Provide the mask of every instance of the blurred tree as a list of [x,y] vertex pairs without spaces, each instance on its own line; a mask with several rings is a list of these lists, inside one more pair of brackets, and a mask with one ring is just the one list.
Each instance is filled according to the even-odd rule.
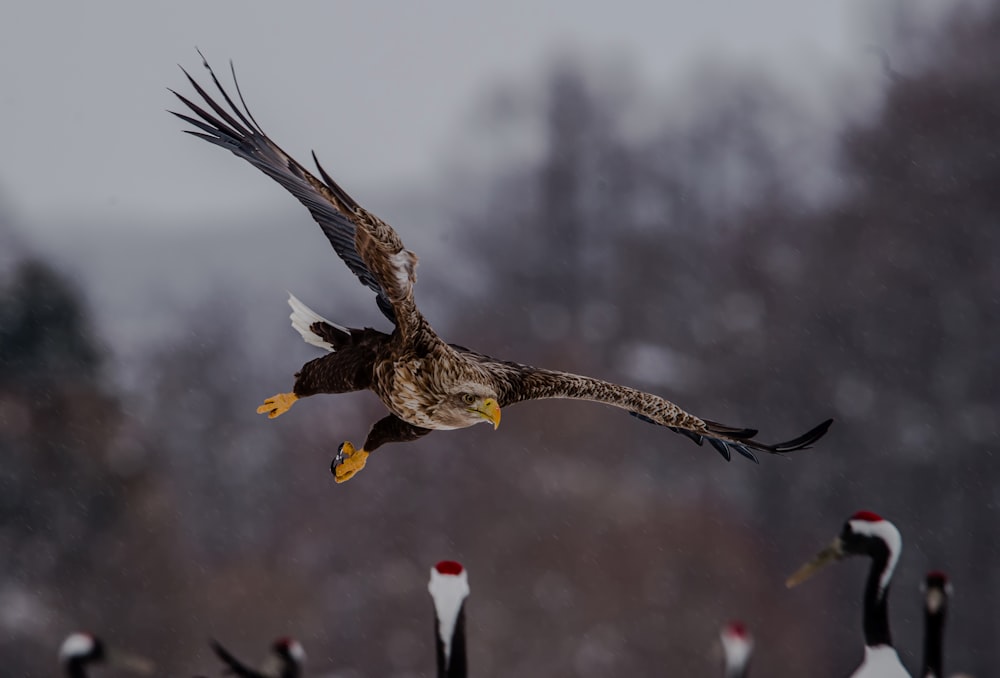
[[[100,543],[107,526],[115,522],[122,509],[120,493],[103,482],[102,462],[118,413],[101,377],[101,352],[89,327],[82,300],[64,277],[40,260],[21,261],[0,294],[0,447],[4,452],[0,469],[0,551],[1,569],[10,575],[8,595],[21,595],[39,613],[86,603],[89,578],[100,576],[90,548]],[[60,601],[58,592],[66,594],[78,585],[81,589],[73,602]],[[35,598],[28,591],[47,590],[45,597]]]
[[0,193],[0,276],[7,276],[12,267],[23,258],[23,244],[20,236],[13,227],[13,220],[5,208],[6,206],[2,193]]
[[0,297],[0,387],[44,390],[73,383],[97,383],[99,379],[100,351],[88,327],[82,302],[67,280],[42,261],[31,259],[19,263],[11,281]]
[[104,352],[92,330],[83,298],[69,280],[41,259],[20,261],[0,293],[0,567],[0,651],[8,675],[39,675],[52,669],[55,643],[72,629],[97,627],[109,640],[124,635],[132,646],[143,641],[129,622],[135,618],[134,594],[148,584],[149,566],[163,566],[167,560],[143,561],[143,556],[164,555],[148,538],[164,526],[144,509],[147,485],[141,459],[121,443],[122,410],[104,373]]

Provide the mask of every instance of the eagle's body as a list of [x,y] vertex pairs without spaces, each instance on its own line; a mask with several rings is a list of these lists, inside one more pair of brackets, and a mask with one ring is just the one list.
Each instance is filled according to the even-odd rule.
[[[446,430],[465,427],[483,420],[481,416],[467,412],[469,403],[459,402],[462,397],[471,395],[483,399],[496,396],[487,370],[475,360],[468,360],[460,349],[445,344],[425,323],[414,340],[405,338],[399,330],[388,334],[369,328],[359,329],[340,328],[320,318],[308,330],[333,344],[332,352],[305,364],[297,376],[294,394],[300,397],[321,393],[340,392],[368,389],[376,394],[394,416],[413,426],[433,430]],[[292,298],[293,309],[304,309],[304,305]]]
[[622,408],[639,418],[686,435],[700,445],[706,439],[729,460],[731,450],[756,461],[752,450],[780,453],[806,448],[825,434],[831,419],[792,441],[770,445],[754,440],[755,429],[729,427],[693,416],[665,398],[601,380],[499,360],[442,341],[417,309],[413,295],[417,259],[390,226],[360,206],[317,164],[321,180],[289,156],[264,134],[245,106],[238,108],[205,63],[228,108],[216,103],[189,74],[187,78],[215,115],[177,93],[177,97],[198,117],[176,114],[200,130],[188,132],[228,149],[279,182],[308,208],[341,258],[362,282],[376,293],[377,306],[394,325],[391,335],[370,328],[354,329],[332,324],[291,296],[292,324],[307,342],[330,352],[305,364],[297,375],[293,391],[268,399],[257,411],[275,417],[286,411],[298,398],[323,393],[340,393],[368,389],[376,394],[391,413],[374,424],[363,447],[357,450],[345,441],[332,466],[338,481],[347,480],[363,467],[368,454],[384,443],[413,440],[432,431],[461,428],[485,421],[499,425],[501,409],[516,402],[544,398],[566,398],[596,401]]

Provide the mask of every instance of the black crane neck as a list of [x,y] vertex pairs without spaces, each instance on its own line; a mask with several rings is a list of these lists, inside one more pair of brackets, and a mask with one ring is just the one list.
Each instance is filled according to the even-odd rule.
[[69,678],[87,678],[86,662],[78,659],[71,659],[65,665],[65,675]]
[[892,646],[889,623],[888,608],[889,580],[882,587],[882,578],[890,565],[890,554],[888,548],[882,548],[872,554],[872,561],[867,580],[864,596],[863,625],[866,646],[870,647],[885,646]]
[[440,621],[436,619],[435,629],[438,672],[438,678],[467,678],[467,662],[464,613],[464,603],[459,611],[452,636],[450,647],[450,658],[445,655],[445,645],[441,637],[440,628]]
[[747,678],[748,674],[748,668],[749,662],[744,662],[742,665],[734,666],[727,665],[725,674],[725,678]]
[[927,677],[941,678],[943,674],[943,635],[945,623],[945,608],[942,607],[935,611],[925,608],[925,632],[923,654],[923,667],[922,676]]

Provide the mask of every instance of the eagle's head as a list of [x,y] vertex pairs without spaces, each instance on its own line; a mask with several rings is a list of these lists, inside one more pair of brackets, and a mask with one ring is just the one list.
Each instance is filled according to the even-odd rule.
[[434,414],[435,420],[448,427],[461,428],[484,422],[493,423],[494,429],[499,426],[501,415],[496,393],[490,386],[474,381],[464,381],[456,384],[442,395]]

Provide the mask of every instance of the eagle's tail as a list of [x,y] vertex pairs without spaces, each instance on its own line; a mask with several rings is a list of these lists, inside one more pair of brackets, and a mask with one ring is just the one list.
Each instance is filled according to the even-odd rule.
[[332,323],[315,312],[290,293],[288,302],[292,310],[290,317],[292,326],[304,339],[308,343],[331,352],[336,351],[336,345],[332,342],[341,343],[338,339],[346,339],[350,337],[350,329]]

